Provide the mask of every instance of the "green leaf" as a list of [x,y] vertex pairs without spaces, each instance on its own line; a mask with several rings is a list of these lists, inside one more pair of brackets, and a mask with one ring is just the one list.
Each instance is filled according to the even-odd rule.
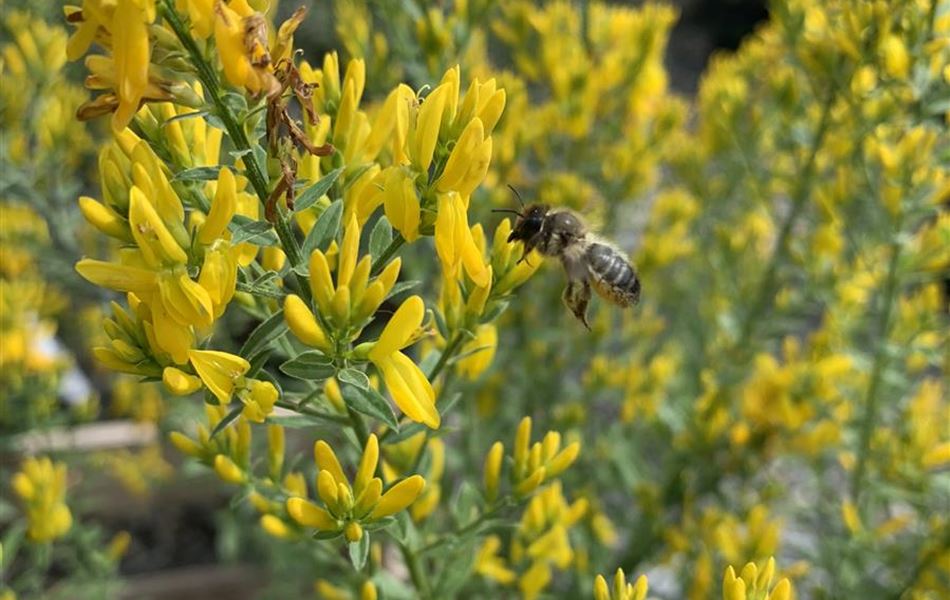
[[411,423],[411,424],[403,426],[398,432],[391,434],[386,437],[386,443],[390,443],[394,444],[409,438],[429,428],[427,426],[421,423]]
[[2,556],[0,556],[0,570],[6,572],[8,567],[12,564],[18,553],[20,544],[22,543],[27,526],[25,522],[14,522],[9,528],[2,537],[2,544],[0,544],[0,548],[2,548]]
[[302,244],[302,256],[309,257],[313,250],[318,249],[325,250],[331,240],[335,238],[339,230],[343,211],[343,203],[340,198],[326,208],[315,223]]
[[471,539],[454,546],[442,566],[441,572],[433,596],[437,598],[455,598],[458,592],[468,579],[472,569],[476,554],[475,549],[475,540]]
[[368,555],[370,543],[370,533],[364,530],[363,534],[359,541],[349,543],[348,547],[350,560],[355,570],[360,571],[364,568]]
[[362,414],[378,419],[398,431],[398,424],[391,406],[381,394],[370,387],[363,389],[351,384],[341,386],[344,402],[352,409]]
[[342,535],[342,531],[316,531],[312,536],[313,539],[320,540],[326,540],[333,539]]
[[336,428],[340,426],[336,420],[324,419],[312,414],[297,414],[293,415],[269,416],[266,422],[294,429],[298,428],[319,427],[325,428],[330,427]]
[[245,374],[246,377],[251,378],[255,378],[257,375],[266,364],[273,352],[273,348],[265,348],[265,349],[252,356],[247,359],[251,366]]
[[213,181],[217,180],[221,168],[226,168],[228,167],[210,166],[205,166],[201,167],[197,167],[181,171],[173,176],[172,181],[180,181],[184,182],[195,181]]
[[392,240],[392,228],[386,216],[382,215],[375,224],[370,235],[369,246],[369,252],[374,257],[380,257]]
[[314,350],[304,352],[280,365],[280,371],[292,377],[307,381],[321,381],[333,376],[336,370],[332,363],[332,359],[321,352]]
[[257,221],[241,215],[235,215],[232,220],[229,226],[232,232],[231,244],[235,245],[241,243],[248,243],[260,246],[272,246],[278,243],[278,238],[270,223],[263,221]]
[[241,348],[239,354],[244,357],[248,357],[256,353],[286,333],[287,327],[284,317],[283,309],[280,309],[256,327],[250,334]]
[[386,298],[387,299],[391,298],[395,296],[411,289],[419,285],[422,282],[418,280],[412,280],[396,283],[390,291]]
[[506,300],[497,300],[482,317],[482,322],[485,323],[493,321],[496,319],[508,308],[510,301]]
[[396,517],[391,516],[386,516],[388,517],[383,517],[375,521],[363,525],[364,530],[369,531],[375,531],[386,528],[397,523]]
[[294,211],[299,212],[310,207],[324,195],[326,194],[343,171],[343,166],[330,172],[321,178],[321,179],[298,195],[294,202]]
[[238,402],[234,408],[224,417],[216,425],[211,432],[210,437],[212,439],[220,432],[227,428],[230,425],[238,418],[244,408],[243,403]]
[[340,383],[345,383],[350,384],[362,390],[370,389],[370,382],[368,377],[363,372],[353,368],[347,368],[337,372],[337,377]]

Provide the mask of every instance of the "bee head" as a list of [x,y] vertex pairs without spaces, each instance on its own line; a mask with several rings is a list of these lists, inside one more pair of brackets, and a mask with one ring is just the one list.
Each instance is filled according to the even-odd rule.
[[548,204],[531,204],[518,216],[513,229],[508,238],[508,242],[517,241],[525,241],[530,239],[536,235],[540,230],[545,216],[549,210]]

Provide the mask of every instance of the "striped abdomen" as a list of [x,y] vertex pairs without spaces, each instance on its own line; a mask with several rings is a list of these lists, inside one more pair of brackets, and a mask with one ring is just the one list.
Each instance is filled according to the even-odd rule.
[[640,293],[640,282],[633,267],[625,257],[619,251],[608,245],[595,242],[587,248],[587,258],[591,281],[596,291],[603,297],[621,306],[627,306],[638,302]]

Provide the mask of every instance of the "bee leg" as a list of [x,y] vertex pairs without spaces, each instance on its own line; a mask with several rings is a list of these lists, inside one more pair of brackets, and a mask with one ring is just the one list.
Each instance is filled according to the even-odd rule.
[[577,319],[581,321],[585,327],[589,330],[591,329],[586,314],[591,295],[590,285],[586,280],[582,281],[575,281],[571,280],[563,292],[562,299]]

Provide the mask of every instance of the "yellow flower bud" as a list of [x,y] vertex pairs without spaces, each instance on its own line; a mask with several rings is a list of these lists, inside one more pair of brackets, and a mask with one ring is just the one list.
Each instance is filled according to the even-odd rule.
[[318,440],[314,446],[314,452],[315,462],[319,469],[328,471],[336,482],[348,482],[345,476],[338,460],[332,449],[327,443],[322,440]]
[[484,472],[485,497],[489,502],[493,502],[498,496],[504,449],[502,442],[496,441],[490,450],[486,458]]
[[243,484],[245,480],[245,474],[234,462],[231,458],[222,454],[217,454],[214,459],[214,469],[219,478],[228,483],[237,484]]
[[332,345],[327,336],[311,311],[299,296],[291,294],[285,298],[284,307],[284,316],[289,328],[296,338],[308,346],[320,349],[325,352],[332,352]]
[[174,367],[166,367],[163,371],[162,377],[163,383],[168,391],[179,396],[189,395],[200,389],[202,385],[201,380],[197,377],[186,373]]
[[266,514],[261,517],[260,522],[261,527],[270,535],[278,539],[287,539],[292,536],[292,531],[283,520],[276,516],[271,514]]
[[303,498],[296,497],[290,498],[285,502],[288,514],[298,523],[303,526],[325,531],[332,531],[338,529],[337,521],[326,511],[313,503]]
[[92,225],[105,234],[125,242],[133,242],[132,232],[129,227],[129,223],[108,206],[86,196],[80,196],[79,205],[84,218]]
[[353,483],[353,489],[355,494],[359,495],[367,484],[374,476],[376,470],[379,454],[378,440],[375,434],[370,434],[367,440],[360,463],[358,470]]
[[335,287],[331,278],[329,264],[325,255],[319,250],[314,250],[309,261],[310,285],[313,296],[316,300],[321,313],[325,316],[330,314],[331,310],[331,301],[334,295]]
[[414,502],[425,487],[425,481],[420,475],[414,475],[399,482],[391,488],[382,496],[370,515],[370,519],[379,519],[383,517],[392,515],[404,509]]
[[344,531],[344,535],[349,542],[357,542],[363,537],[363,530],[359,523],[351,521],[346,524]]
[[237,194],[235,177],[229,168],[223,166],[219,173],[216,191],[209,214],[199,230],[197,239],[200,244],[209,245],[215,240],[222,236],[236,211],[237,203]]

